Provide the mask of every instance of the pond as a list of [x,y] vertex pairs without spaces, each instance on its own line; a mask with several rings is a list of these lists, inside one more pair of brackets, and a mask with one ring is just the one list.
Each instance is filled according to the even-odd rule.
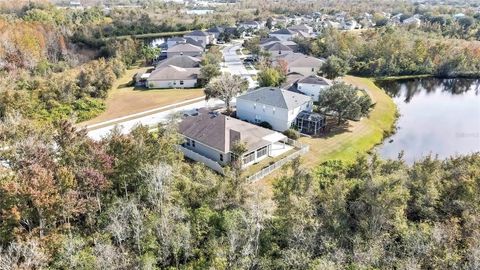
[[403,150],[403,157],[406,162],[411,163],[428,155],[436,156],[443,158],[460,154],[467,154],[480,151],[480,80],[468,79],[445,79],[424,78],[420,79],[378,82],[379,86],[386,90],[396,103],[400,116],[396,124],[397,130],[395,134],[387,139],[377,150],[382,157],[395,159]]

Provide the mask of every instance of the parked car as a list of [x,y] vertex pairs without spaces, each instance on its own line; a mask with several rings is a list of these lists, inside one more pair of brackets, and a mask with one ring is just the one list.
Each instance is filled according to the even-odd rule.
[[257,59],[254,57],[247,57],[243,60],[245,64],[246,63],[253,63],[257,62]]
[[225,41],[221,40],[219,40],[218,39],[217,44],[225,44]]

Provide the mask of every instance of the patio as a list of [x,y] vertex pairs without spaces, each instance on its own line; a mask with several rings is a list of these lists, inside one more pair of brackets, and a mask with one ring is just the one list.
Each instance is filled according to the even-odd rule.
[[281,155],[289,151],[295,147],[282,142],[276,142],[272,144],[270,156],[272,157],[276,157]]

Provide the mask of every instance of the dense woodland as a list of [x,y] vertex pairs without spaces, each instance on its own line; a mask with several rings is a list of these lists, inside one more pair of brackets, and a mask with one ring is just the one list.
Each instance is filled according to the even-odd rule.
[[0,137],[10,146],[0,152],[10,169],[0,180],[0,207],[2,211],[0,226],[0,265],[5,269],[28,269],[49,267],[53,269],[375,269],[478,269],[480,265],[480,226],[478,217],[480,209],[480,154],[441,160],[429,157],[408,167],[402,160],[382,161],[375,157],[360,157],[351,165],[333,161],[321,164],[312,171],[302,170],[301,162],[295,161],[273,185],[273,199],[265,198],[269,193],[260,187],[247,184],[233,172],[221,177],[201,165],[185,162],[174,145],[180,141],[172,125],[160,126],[158,134],[149,133],[147,127],[139,127],[129,135],[114,133],[102,141],[95,142],[73,128],[70,122],[62,122],[53,127],[35,127],[27,120],[12,116],[3,121],[0,127]]
[[[247,183],[234,168],[222,177],[200,164],[187,161],[175,146],[181,141],[174,122],[159,126],[157,132],[151,134],[148,127],[139,127],[126,136],[115,131],[101,142],[88,139],[85,130],[76,130],[73,122],[90,118],[103,108],[103,99],[125,68],[146,57],[140,43],[131,39],[116,40],[103,37],[162,31],[177,31],[206,23],[199,19],[186,25],[178,25],[174,14],[159,18],[144,16],[143,11],[115,11],[109,17],[97,9],[79,10],[59,10],[42,3],[20,8],[10,4],[1,6],[0,29],[0,269],[480,269],[480,153],[441,160],[429,157],[412,165],[404,164],[401,153],[398,160],[384,161],[375,156],[360,156],[352,165],[331,160],[307,171],[298,160],[283,170],[272,186]],[[475,76],[480,69],[480,51],[471,40],[450,40],[448,35],[424,29],[381,28],[360,33],[326,32],[313,42],[299,44],[305,52],[330,59],[332,66],[343,65],[352,73],[373,76],[416,74],[435,74],[441,76]],[[221,22],[230,15],[225,13],[217,19]],[[287,13],[294,1],[283,7]],[[254,4],[242,1],[246,8]]]

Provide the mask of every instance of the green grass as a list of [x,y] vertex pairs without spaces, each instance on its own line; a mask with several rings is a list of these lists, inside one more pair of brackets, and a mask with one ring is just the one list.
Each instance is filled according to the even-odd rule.
[[315,167],[321,162],[329,160],[336,159],[348,162],[354,161],[359,154],[364,154],[368,152],[377,145],[381,143],[386,135],[393,131],[397,113],[395,105],[393,101],[383,90],[376,86],[371,79],[348,76],[343,80],[348,83],[366,90],[374,102],[375,106],[367,117],[357,122],[349,121],[347,125],[332,131],[331,133],[321,138],[302,138],[301,141],[310,145],[310,152],[304,156],[304,162],[309,167]]
[[426,78],[433,77],[433,75],[429,74],[424,74],[420,75],[408,75],[396,76],[392,76],[378,77],[373,80],[375,81],[390,81],[394,80],[411,79]]

